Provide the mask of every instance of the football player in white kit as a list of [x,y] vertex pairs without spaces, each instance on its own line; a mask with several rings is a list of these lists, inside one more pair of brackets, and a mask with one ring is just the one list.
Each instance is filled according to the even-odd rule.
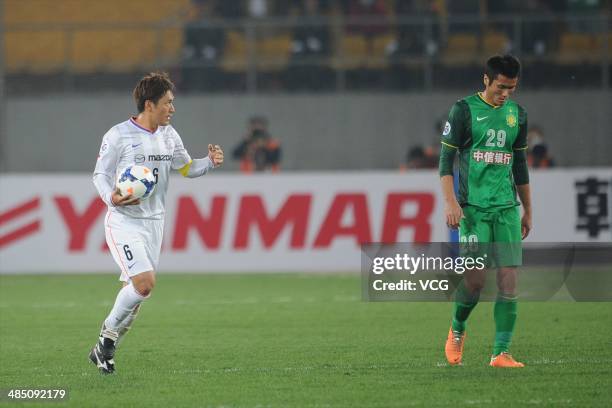
[[[151,73],[141,79],[134,90],[133,94],[138,110],[138,115],[114,126],[104,135],[93,177],[94,183],[102,199],[109,207],[104,221],[106,240],[114,259],[121,271],[120,279],[124,285],[117,295],[113,308],[103,323],[98,341],[89,354],[90,360],[105,374],[113,373],[115,369],[114,361],[115,347],[122,337],[129,329],[139,310],[141,302],[149,297],[155,284],[155,275],[162,243],[165,208],[164,204],[171,169],[177,170],[185,177],[199,177],[223,163],[223,152],[219,145],[208,145],[208,156],[200,159],[191,159],[178,133],[169,123],[174,112],[174,86],[166,73]],[[118,172],[134,163],[150,168],[156,180],[156,188],[146,200],[121,195],[115,185]]]

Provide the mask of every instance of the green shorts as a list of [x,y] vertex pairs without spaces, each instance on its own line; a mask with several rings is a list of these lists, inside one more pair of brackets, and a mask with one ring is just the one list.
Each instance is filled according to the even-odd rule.
[[489,211],[485,211],[473,206],[465,206],[463,209],[464,217],[460,222],[459,232],[462,255],[469,253],[480,256],[486,255],[488,267],[517,266],[522,265],[522,244],[521,223],[518,207],[513,207]]

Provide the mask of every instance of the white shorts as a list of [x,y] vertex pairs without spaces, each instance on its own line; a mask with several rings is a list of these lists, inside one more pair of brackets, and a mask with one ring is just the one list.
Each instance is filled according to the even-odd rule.
[[120,280],[126,282],[139,273],[157,270],[163,235],[163,220],[140,219],[132,218],[116,212],[109,211],[105,218],[105,228],[106,242],[115,261],[121,270]]

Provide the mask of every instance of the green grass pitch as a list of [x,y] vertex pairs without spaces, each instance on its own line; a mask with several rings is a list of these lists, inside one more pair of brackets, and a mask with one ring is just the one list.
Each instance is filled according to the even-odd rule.
[[[68,402],[40,406],[103,407],[295,407],[520,406],[609,406],[612,396],[612,303],[519,303],[519,314],[512,352],[528,366],[520,370],[503,370],[487,367],[493,339],[492,303],[484,303],[477,306],[468,324],[468,332],[463,367],[448,367],[442,349],[450,322],[450,303],[368,303],[361,301],[359,275],[288,274],[219,275],[160,274],[152,298],[145,302],[138,320],[116,353],[117,375],[103,377],[86,358],[119,286],[114,275],[0,276],[0,388],[23,387],[66,387],[71,394]],[[34,404],[20,403],[14,406],[25,407]]]

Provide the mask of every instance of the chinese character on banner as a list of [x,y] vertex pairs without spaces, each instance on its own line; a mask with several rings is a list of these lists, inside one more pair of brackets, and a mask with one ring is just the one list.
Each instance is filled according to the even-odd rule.
[[610,230],[609,218],[608,195],[610,182],[593,177],[589,177],[583,181],[578,181],[575,183],[577,194],[577,221],[576,230],[586,230],[590,238],[597,238],[601,230]]
[[485,163],[490,164],[492,164],[494,161],[495,152],[488,151],[484,153],[484,159]]
[[495,153],[494,162],[496,164],[503,164],[504,158],[504,154],[501,152],[497,152]]
[[508,153],[505,153],[504,156],[503,160],[503,164],[509,165],[511,162],[512,158],[512,154]]
[[473,157],[475,161],[479,162],[483,160],[483,152],[479,150],[477,150],[473,152]]

